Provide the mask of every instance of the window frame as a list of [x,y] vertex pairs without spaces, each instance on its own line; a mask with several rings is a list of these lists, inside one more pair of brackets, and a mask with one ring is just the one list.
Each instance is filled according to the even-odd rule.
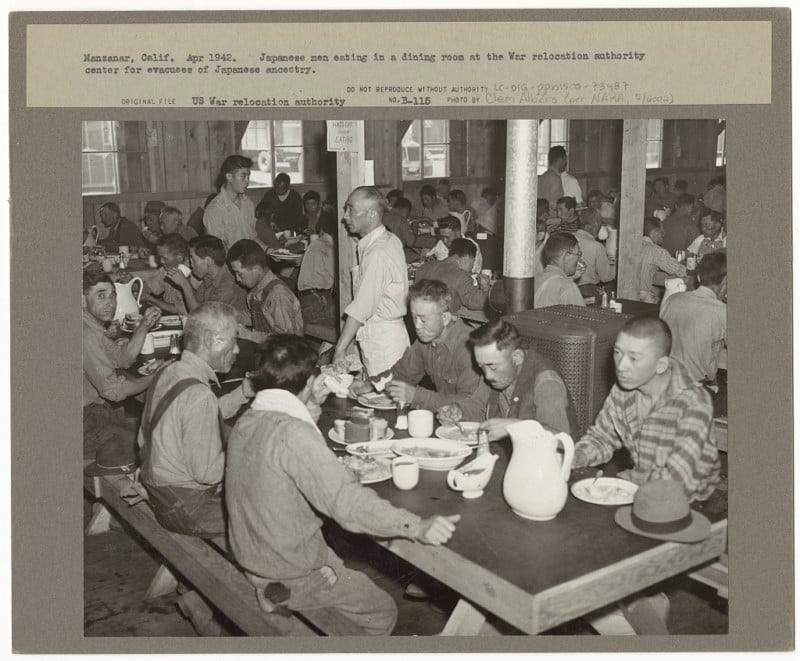
[[[403,182],[418,182],[430,179],[446,178],[452,176],[452,147],[454,143],[452,133],[451,120],[443,120],[419,118],[413,120],[400,140],[401,150],[401,177]],[[416,146],[419,150],[419,170],[416,176],[406,174],[407,167],[403,164],[411,161],[403,161],[403,153],[407,147],[403,144],[407,135],[413,130],[415,123],[418,123],[419,142]],[[428,176],[425,175],[425,156],[426,148],[434,146],[443,146],[445,154],[445,173],[432,173]],[[424,122],[440,121],[445,123],[446,131],[446,141],[426,141]]]
[[[568,160],[569,158],[569,136],[570,120],[566,119],[544,119],[539,121],[539,127],[537,145],[537,175],[545,174],[549,166],[548,161],[548,154],[551,148],[555,146],[563,146],[567,153]],[[563,133],[564,139],[554,141],[551,139],[553,126],[552,122],[563,122]]]
[[[264,152],[269,152],[270,168],[267,182],[254,181],[252,173],[249,188],[272,188],[275,177],[279,174],[276,150],[290,148],[299,151],[298,169],[286,172],[291,178],[293,184],[304,184],[306,179],[305,168],[305,146],[303,142],[304,132],[303,120],[268,120],[259,119],[255,120],[248,120],[248,125],[241,139],[239,146],[239,153],[252,152],[261,152],[253,160],[251,171],[266,172],[260,169],[258,157]],[[299,122],[299,144],[284,142],[277,144],[276,134],[276,122]],[[245,142],[252,127],[254,131],[263,130],[268,130],[269,147],[248,146]],[[268,126],[254,125],[255,122],[265,123]]]
[[[122,150],[119,149],[118,134],[120,130],[119,122],[112,120],[86,120],[81,122],[81,136],[82,196],[98,196],[119,194],[121,190],[119,155]],[[85,156],[98,156],[111,157],[113,173],[112,189],[97,190],[97,184],[92,188],[86,188],[91,185],[84,177]],[[90,124],[99,124],[102,130],[107,130],[110,134],[111,149],[91,149],[88,144],[88,130]],[[92,168],[87,167],[86,171],[90,173]]]
[[[664,119],[647,119],[647,140],[646,159],[645,170],[651,170],[660,169],[665,166],[663,165]],[[648,163],[649,148],[651,144],[657,144],[658,157],[656,164],[652,165]],[[658,136],[654,138],[651,134],[651,127],[658,126]]]

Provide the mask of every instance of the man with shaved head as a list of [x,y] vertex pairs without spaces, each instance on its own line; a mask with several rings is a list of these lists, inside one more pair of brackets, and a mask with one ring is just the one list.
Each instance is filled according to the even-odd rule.
[[334,350],[334,364],[344,365],[347,350],[353,340],[357,341],[365,369],[370,377],[377,377],[391,368],[401,357],[410,343],[404,320],[408,290],[408,278],[403,246],[399,238],[387,230],[383,222],[385,199],[375,187],[363,186],[352,191],[345,203],[344,222],[349,232],[360,237],[357,247],[358,265],[353,271],[354,300],[345,308],[346,321]]
[[662,320],[649,317],[636,317],[627,322],[616,338],[613,355],[617,379],[595,422],[576,445],[573,467],[591,466],[608,462],[614,451],[624,446],[630,453],[634,468],[619,475],[639,484],[655,480],[675,480],[682,484],[689,500],[703,501],[709,498],[719,481],[720,463],[716,446],[710,436],[713,414],[711,396],[679,360],[670,357],[672,339],[669,327]]

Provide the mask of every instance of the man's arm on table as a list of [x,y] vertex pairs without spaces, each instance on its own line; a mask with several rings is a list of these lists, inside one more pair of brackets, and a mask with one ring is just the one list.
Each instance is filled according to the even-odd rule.
[[613,420],[615,415],[620,415],[617,407],[612,400],[614,393],[613,388],[611,393],[606,400],[594,424],[586,431],[581,439],[575,446],[575,454],[573,462],[574,467],[590,466],[605,463],[610,460],[615,450],[619,449],[622,445],[615,428]]

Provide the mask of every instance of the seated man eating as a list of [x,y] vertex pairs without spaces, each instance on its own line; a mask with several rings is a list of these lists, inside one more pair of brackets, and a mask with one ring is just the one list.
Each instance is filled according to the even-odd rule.
[[449,541],[460,515],[421,518],[382,499],[372,489],[361,486],[356,476],[341,464],[327,446],[316,423],[320,413],[319,405],[328,393],[316,368],[317,352],[307,339],[290,335],[273,335],[265,341],[261,365],[252,382],[257,393],[251,408],[238,421],[229,439],[225,480],[231,549],[253,586],[262,609],[270,613],[279,602],[296,611],[332,607],[373,635],[390,634],[398,617],[395,601],[362,573],[349,569],[327,544],[322,534],[322,515],[335,519],[344,529],[385,537],[402,537],[436,545]]
[[[478,389],[481,375],[475,370],[468,342],[469,330],[463,321],[450,312],[451,293],[442,281],[422,279],[416,282],[409,290],[409,308],[418,339],[405,352],[401,358],[391,369],[392,379],[385,388],[394,401],[402,401],[415,407],[433,410],[471,395]],[[357,381],[351,387],[353,394],[358,395],[372,390],[371,382]],[[435,389],[431,390],[418,385],[426,375],[432,380]]]
[[710,433],[713,417],[713,409],[710,394],[693,379],[684,365],[670,355],[672,341],[669,327],[662,320],[648,317],[636,317],[627,322],[617,336],[614,348],[614,360],[617,379],[595,422],[575,446],[573,467],[591,466],[608,462],[615,450],[625,447],[630,453],[634,468],[619,476],[640,484],[653,480],[675,480],[682,484],[690,502],[708,500],[719,481],[720,462],[718,452]]
[[470,335],[475,361],[485,377],[474,394],[455,403],[443,406],[436,412],[441,424],[450,424],[462,420],[483,421],[479,428],[488,430],[489,440],[495,440],[506,436],[507,426],[521,419],[533,419],[557,431],[563,431],[574,437],[578,428],[574,406],[562,377],[550,362],[532,348],[523,347],[523,340],[515,326],[503,319],[498,319],[473,330]]
[[[157,308],[148,308],[144,313],[141,322],[128,340],[113,341],[112,336],[119,330],[113,322],[117,304],[116,288],[110,277],[105,272],[88,270],[83,275],[83,415],[84,455],[90,457],[103,444],[114,439],[123,439],[133,447],[135,436],[135,423],[126,419],[122,409],[112,405],[145,391],[150,383],[152,376],[133,377],[118,373],[116,370],[131,367],[142,348],[147,334],[159,319],[160,313]],[[106,324],[112,324],[112,329],[106,330]]]

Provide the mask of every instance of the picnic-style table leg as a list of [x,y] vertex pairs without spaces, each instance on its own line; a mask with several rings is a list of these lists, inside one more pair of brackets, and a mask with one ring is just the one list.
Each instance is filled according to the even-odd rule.
[[92,506],[93,513],[85,532],[87,536],[95,535],[109,531],[111,516],[109,509],[101,502],[95,502]]
[[167,566],[162,564],[157,571],[148,588],[144,598],[145,602],[173,592],[177,589],[179,582],[178,580]]
[[440,635],[443,636],[466,636],[489,635],[500,635],[496,628],[487,622],[485,614],[465,599],[461,598],[457,604]]

